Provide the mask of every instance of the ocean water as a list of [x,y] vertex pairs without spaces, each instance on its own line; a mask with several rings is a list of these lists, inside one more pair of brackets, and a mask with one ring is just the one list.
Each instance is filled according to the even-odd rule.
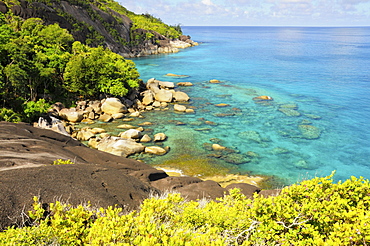
[[[152,132],[164,132],[170,137],[162,144],[171,146],[170,154],[160,157],[137,156],[150,164],[181,169],[188,175],[211,175],[219,173],[236,173],[274,177],[276,184],[290,184],[307,178],[330,175],[332,171],[336,171],[335,180],[343,180],[352,176],[370,178],[370,27],[337,27],[333,28],[315,27],[183,27],[183,32],[191,36],[193,40],[199,42],[199,46],[189,48],[175,54],[159,55],[134,59],[143,80],[154,77],[159,80],[177,82],[191,81],[195,86],[177,88],[189,94],[191,100],[187,106],[195,108],[195,114],[177,114],[170,110],[165,112],[148,112],[143,120],[155,122]],[[221,157],[209,148],[209,144],[217,143],[233,150],[233,154]],[[262,95],[269,95],[274,100],[258,102],[252,99]],[[189,76],[182,78],[164,76],[168,73]],[[217,84],[208,83],[212,79],[219,79],[222,83]],[[216,107],[220,103],[229,104],[225,107]]]

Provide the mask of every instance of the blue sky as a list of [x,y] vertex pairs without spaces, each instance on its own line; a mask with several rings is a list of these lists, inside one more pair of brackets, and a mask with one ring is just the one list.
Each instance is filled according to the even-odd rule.
[[118,0],[119,3],[128,9],[136,13],[148,13],[163,20],[166,23],[172,25],[180,24],[183,26],[247,26],[350,26],[370,26],[370,0],[155,0]]

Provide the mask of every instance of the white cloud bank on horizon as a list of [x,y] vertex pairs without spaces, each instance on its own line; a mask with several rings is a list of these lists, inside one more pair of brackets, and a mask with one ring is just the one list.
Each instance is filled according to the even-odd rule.
[[278,25],[301,26],[370,26],[370,0],[226,0],[159,0],[155,1],[151,0],[117,0],[121,5],[136,13],[148,13],[163,20],[165,23],[173,25],[180,24],[186,26],[207,26],[216,25],[231,26],[235,25],[244,26],[274,26]]

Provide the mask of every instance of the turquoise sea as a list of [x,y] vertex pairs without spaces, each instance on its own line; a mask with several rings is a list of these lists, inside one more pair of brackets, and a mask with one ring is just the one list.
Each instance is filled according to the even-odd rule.
[[[162,157],[143,157],[148,164],[176,167],[186,171],[188,163],[192,163],[192,176],[198,170],[200,175],[207,169],[217,170],[243,174],[272,176],[276,178],[276,184],[289,184],[308,178],[328,175],[336,169],[335,180],[343,180],[353,176],[370,178],[370,27],[194,27],[185,26],[182,31],[201,45],[183,50],[175,54],[159,55],[134,59],[143,80],[154,77],[159,80],[177,82],[191,81],[195,86],[178,88],[190,95],[192,101],[187,105],[195,108],[195,114],[177,114],[172,111],[146,113],[147,119],[156,123],[154,132],[164,132],[170,137],[164,144],[172,147],[170,153]],[[206,149],[208,145],[216,142],[234,150],[238,157],[244,157],[244,163],[238,159],[237,164],[212,155],[212,151]],[[252,97],[270,95],[274,101],[262,102],[255,102]],[[168,73],[189,76],[183,78],[163,76]],[[217,84],[210,84],[209,79],[218,79],[223,83]],[[216,107],[220,102],[230,105],[225,107]]]

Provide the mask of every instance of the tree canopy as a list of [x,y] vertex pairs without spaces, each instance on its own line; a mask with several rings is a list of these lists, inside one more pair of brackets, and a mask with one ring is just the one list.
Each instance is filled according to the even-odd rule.
[[[1,108],[6,108],[27,118],[30,116],[24,112],[27,102],[35,102],[43,98],[50,101],[69,98],[71,99],[80,97],[91,98],[97,97],[101,93],[117,96],[124,96],[133,88],[139,87],[139,74],[134,63],[111,51],[102,47],[91,48],[74,40],[72,36],[66,29],[62,29],[58,24],[45,25],[42,19],[32,18],[22,21],[19,26],[4,18],[4,14],[0,14],[0,96]],[[4,120],[8,117],[1,117],[0,120]],[[9,111],[4,110],[3,114]]]
[[72,49],[73,55],[66,66],[64,77],[65,79],[65,86],[69,91],[83,96],[90,97],[100,92],[102,92],[118,96],[123,96],[127,94],[131,88],[135,88],[139,86],[138,81],[139,74],[137,71],[133,62],[125,59],[121,56],[101,47],[95,48],[91,48],[83,45],[79,42],[75,42]]

